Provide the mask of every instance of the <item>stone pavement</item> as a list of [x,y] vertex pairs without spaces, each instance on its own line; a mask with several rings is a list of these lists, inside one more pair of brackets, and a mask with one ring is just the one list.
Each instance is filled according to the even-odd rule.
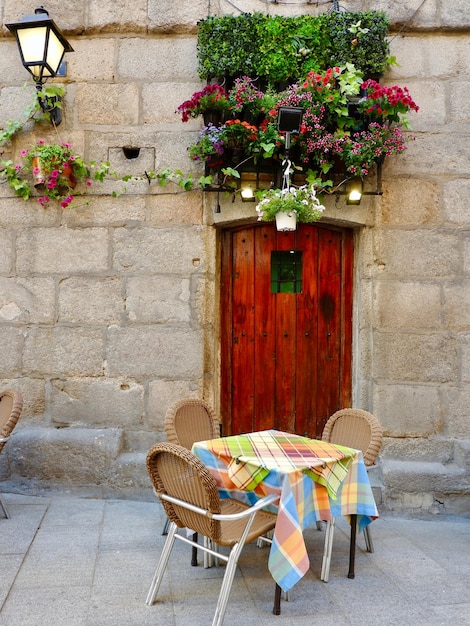
[[[223,568],[190,567],[190,547],[177,542],[156,603],[152,608],[145,605],[145,598],[164,539],[161,535],[164,522],[163,510],[158,502],[86,499],[70,494],[39,496],[3,494],[12,518],[0,520],[0,626],[206,626],[211,624]],[[371,526],[376,551],[371,554],[364,551],[363,537],[358,538],[355,580],[347,579],[348,549],[348,526],[342,518],[337,524],[329,583],[322,583],[319,577],[324,534],[313,528],[305,530],[311,564],[310,571],[291,592],[289,602],[282,601],[282,615],[272,615],[274,584],[267,570],[268,548],[246,547],[240,560],[226,614],[225,626],[241,623],[245,626],[299,626],[390,625],[401,624],[405,626],[470,625],[470,519],[430,517],[420,520],[384,514]]]

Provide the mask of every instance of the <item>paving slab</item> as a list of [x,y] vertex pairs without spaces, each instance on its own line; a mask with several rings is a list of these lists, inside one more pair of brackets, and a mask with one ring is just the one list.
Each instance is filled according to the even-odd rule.
[[[165,538],[161,535],[165,517],[159,501],[105,500],[55,493],[49,497],[2,494],[11,514],[10,519],[0,519],[0,626],[188,626],[206,626],[211,624],[225,566],[204,569],[201,554],[199,567],[190,567],[190,548],[177,541],[155,605],[148,607],[144,602]],[[283,601],[281,616],[272,616],[274,583],[267,569],[268,547],[247,546],[241,555],[226,614],[225,625],[241,623],[245,626],[360,626],[364,625],[470,626],[470,517],[402,517],[384,513],[371,527],[376,552],[366,553],[363,537],[358,537],[355,580],[348,579],[349,527],[345,519],[337,520],[329,583],[319,581],[324,535],[314,527],[304,532],[311,568],[290,593],[289,601]]]

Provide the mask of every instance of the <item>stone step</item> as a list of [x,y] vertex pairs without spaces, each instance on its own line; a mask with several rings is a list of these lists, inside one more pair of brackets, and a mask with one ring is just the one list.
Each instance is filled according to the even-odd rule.
[[470,440],[459,440],[455,442],[454,451],[455,462],[459,465],[469,470],[470,472]]
[[439,462],[399,460],[386,458],[381,460],[381,468],[384,496],[387,508],[414,512],[460,514],[467,513],[470,509],[470,469],[455,463],[444,464]]

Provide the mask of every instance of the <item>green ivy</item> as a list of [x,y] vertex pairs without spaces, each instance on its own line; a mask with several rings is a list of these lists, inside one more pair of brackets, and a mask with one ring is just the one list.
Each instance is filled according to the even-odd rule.
[[22,130],[27,123],[32,121],[39,123],[46,121],[50,121],[50,113],[42,110],[40,102],[54,101],[54,105],[61,109],[61,100],[65,93],[65,88],[54,83],[49,85],[44,85],[40,91],[35,91],[32,96],[32,101],[22,113],[22,119],[18,120],[9,120],[4,124],[4,128],[0,130],[0,146],[10,142],[15,135]]
[[372,11],[363,13],[333,12],[324,16],[325,23],[329,38],[329,43],[326,53],[331,62],[331,66],[342,66],[349,62],[362,71],[365,76],[381,74],[385,71],[389,54],[389,46],[386,38],[388,34],[389,20],[383,12]]
[[246,13],[237,16],[227,15],[220,17],[212,16],[199,22],[198,41],[198,69],[201,80],[228,78],[243,75],[262,78],[271,85],[292,81],[304,76],[310,71],[321,71],[334,66],[343,66],[350,62],[366,76],[380,74],[385,71],[389,56],[389,48],[387,40],[389,21],[385,13],[376,11],[364,12],[333,12],[316,16],[306,15],[297,17],[269,16],[256,12],[252,14]]
[[261,14],[254,14],[244,13],[239,16],[210,17],[203,21],[199,22],[198,41],[198,59],[200,76],[206,79],[227,76],[234,76],[240,74],[254,75],[256,63],[255,58],[258,54],[256,41],[257,23],[264,18]]

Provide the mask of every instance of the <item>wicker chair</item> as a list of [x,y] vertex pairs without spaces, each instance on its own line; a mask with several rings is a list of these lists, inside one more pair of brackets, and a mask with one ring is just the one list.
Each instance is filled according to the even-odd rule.
[[[169,442],[179,445],[191,450],[193,443],[197,441],[203,441],[215,438],[220,437],[220,424],[213,410],[207,402],[201,399],[191,398],[184,398],[175,402],[169,407],[165,416],[164,427],[167,438]],[[197,566],[197,549],[193,547],[191,562],[192,566]],[[169,519],[165,523],[162,534],[166,536],[169,526]],[[207,567],[211,561],[205,553],[204,565]],[[197,544],[197,533],[194,538]]]
[[[16,425],[21,413],[23,405],[23,400],[19,391],[9,389],[0,393],[0,454],[8,440],[9,440],[11,433]],[[3,511],[5,517],[9,519],[9,514],[0,495],[0,506]]]
[[276,515],[260,510],[276,500],[278,496],[270,495],[260,500],[252,507],[230,498],[220,499],[215,479],[200,460],[184,447],[171,443],[164,442],[153,445],[147,456],[147,468],[156,493],[161,500],[170,521],[168,533],[146,600],[147,605],[153,604],[159,589],[175,540],[177,539],[194,546],[194,541],[184,533],[178,534],[177,529],[191,528],[207,537],[218,546],[227,546],[231,548],[229,555],[214,552],[210,546],[196,546],[226,562],[226,568],[212,625],[218,626],[222,624],[239,556],[245,544],[251,542],[275,527]]
[[[322,434],[322,440],[335,444],[347,446],[362,451],[365,465],[367,470],[376,467],[375,462],[382,444],[383,434],[382,428],[377,418],[365,410],[349,408],[336,411],[328,420]],[[324,551],[321,574],[321,579],[328,583],[334,528],[334,519],[327,523]],[[367,551],[374,552],[372,538],[368,526],[364,530],[364,537]]]
[[168,441],[184,447],[191,450],[193,443],[197,441],[202,441],[220,437],[220,427],[219,422],[214,412],[207,402],[201,399],[189,398],[185,398],[175,402],[169,407],[165,416],[164,427]]

